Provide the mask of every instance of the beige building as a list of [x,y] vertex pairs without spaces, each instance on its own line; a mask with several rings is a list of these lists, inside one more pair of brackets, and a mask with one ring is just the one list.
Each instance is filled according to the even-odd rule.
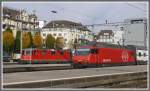
[[13,29],[14,38],[15,36],[17,31],[24,30],[24,31],[26,30],[31,31],[36,29],[37,28],[38,28],[37,16],[33,13],[34,14],[29,14],[24,10],[18,10],[6,7],[3,7],[3,17],[2,21],[4,22],[2,22],[3,26],[3,32],[6,28],[10,27],[9,28]]
[[63,37],[65,42],[65,48],[70,48],[71,46],[71,44],[73,44],[76,38],[77,40],[81,39],[85,39],[91,41],[93,39],[92,36],[89,35],[92,35],[92,32],[84,26],[82,24],[70,21],[64,20],[58,20],[56,21],[52,21],[48,23],[43,27],[41,35],[43,39],[44,44],[45,42],[45,40],[48,34],[54,35],[52,36],[56,38],[59,37]]

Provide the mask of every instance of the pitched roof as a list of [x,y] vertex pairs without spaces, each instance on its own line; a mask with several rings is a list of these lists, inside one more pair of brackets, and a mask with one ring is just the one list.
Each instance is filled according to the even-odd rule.
[[34,14],[30,14],[29,17],[32,18],[36,18],[38,17]]
[[90,31],[91,30],[87,29],[88,28],[80,23],[78,23],[66,20],[54,20],[56,21],[52,21],[46,24],[43,28],[57,28],[55,27],[60,28],[78,28],[80,30]]
[[20,11],[18,10],[12,9],[5,7],[3,7],[3,13],[4,17],[6,17],[16,20],[18,18],[16,17],[20,15]]
[[[3,17],[5,17],[9,18],[13,20],[21,20],[19,18],[20,14],[24,11],[27,12],[24,10],[18,10],[6,7],[3,7]],[[29,17],[30,18],[36,18],[38,17],[34,14],[30,14]],[[24,22],[25,22],[25,21],[24,20]]]
[[99,37],[100,35],[103,36],[106,34],[104,33],[109,33],[107,34],[113,36],[114,34],[112,30],[101,30],[98,35]]

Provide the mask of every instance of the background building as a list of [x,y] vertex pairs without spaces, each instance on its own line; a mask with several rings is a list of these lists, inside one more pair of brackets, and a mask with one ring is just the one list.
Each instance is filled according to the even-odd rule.
[[98,35],[98,40],[96,41],[101,42],[113,43],[115,41],[113,40],[114,34],[112,30],[101,30]]
[[123,37],[124,39],[124,44],[127,45],[131,45],[142,46],[146,47],[147,45],[147,19],[145,18],[134,18],[132,19],[127,19],[123,22],[125,22],[124,31]]
[[3,20],[2,18],[3,23],[2,21],[3,26],[3,30],[4,30],[9,27],[10,28],[13,30],[14,38],[15,36],[17,31],[24,30],[30,30],[28,31],[36,30],[38,27],[37,16],[36,16],[34,11],[32,14],[28,14],[25,10],[18,10],[6,7],[3,7]]
[[123,42],[123,36],[122,38],[123,30],[123,26],[115,26],[107,24],[105,26],[101,27],[101,29],[97,36],[97,42],[104,42],[112,44],[117,44],[122,45],[123,44],[122,40]]
[[85,39],[86,39],[90,41],[93,39],[92,36],[92,32],[84,26],[82,24],[70,21],[64,20],[55,20],[57,21],[52,21],[48,23],[43,27],[42,31],[41,35],[42,34],[43,41],[45,44],[45,40],[48,34],[51,34],[54,38],[55,36],[55,40],[58,37],[63,37],[65,41],[65,47],[68,48],[72,47],[71,45],[76,41],[74,40]]
[[41,29],[45,26],[46,22],[47,21],[42,20],[38,21],[39,23],[39,28],[41,28]]

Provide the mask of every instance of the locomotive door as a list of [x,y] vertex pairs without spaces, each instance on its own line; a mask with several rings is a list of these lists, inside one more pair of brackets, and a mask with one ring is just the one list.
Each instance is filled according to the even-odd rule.
[[92,50],[91,48],[91,60],[90,60],[92,64],[96,64],[98,60],[98,49],[97,48],[93,48]]

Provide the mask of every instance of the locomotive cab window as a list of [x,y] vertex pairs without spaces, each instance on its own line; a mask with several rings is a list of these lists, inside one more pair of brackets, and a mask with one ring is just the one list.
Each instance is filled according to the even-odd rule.
[[51,54],[54,55],[55,55],[55,51],[51,51]]
[[90,53],[91,51],[91,54],[98,54],[98,49],[91,49]]
[[98,54],[98,49],[95,49],[95,54]]
[[84,56],[89,54],[90,53],[90,49],[79,49],[75,50],[75,54],[74,52],[75,55],[80,55]]
[[62,49],[60,52],[61,55],[64,55],[64,51]]
[[96,53],[95,52],[95,49],[91,49],[90,52],[92,54]]

